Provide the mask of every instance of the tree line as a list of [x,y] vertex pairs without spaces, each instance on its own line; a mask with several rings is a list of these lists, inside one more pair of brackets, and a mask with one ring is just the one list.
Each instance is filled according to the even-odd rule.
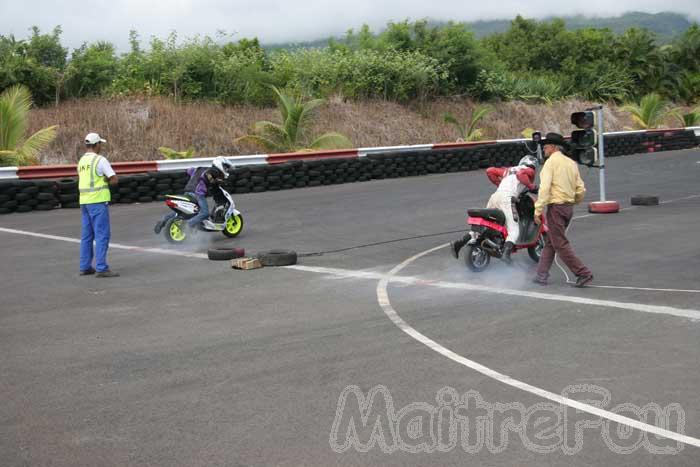
[[223,43],[206,36],[182,40],[174,32],[165,39],[154,37],[144,46],[135,30],[130,33],[129,50],[119,55],[112,43],[104,42],[86,43],[71,52],[61,44],[61,27],[46,34],[34,27],[26,40],[0,34],[0,91],[18,83],[28,87],[36,103],[45,105],[69,98],[134,95],[170,96],[177,100],[212,100],[226,104],[272,104],[275,99],[274,87],[309,97],[326,98],[335,95],[354,100],[379,98],[400,102],[428,99],[448,95],[465,95],[481,101],[503,100],[548,101],[577,97],[589,100],[626,102],[651,93],[681,104],[692,105],[700,99],[700,26],[694,24],[669,44],[659,44],[652,32],[642,28],[631,28],[619,35],[608,29],[567,29],[563,20],[536,21],[517,17],[506,31],[477,39],[464,23],[430,25],[426,20],[392,22],[380,33],[374,34],[367,25],[319,48],[266,50],[256,38]]

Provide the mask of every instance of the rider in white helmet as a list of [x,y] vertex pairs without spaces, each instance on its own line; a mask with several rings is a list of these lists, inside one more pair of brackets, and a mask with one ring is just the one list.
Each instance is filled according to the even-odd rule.
[[[489,180],[498,187],[496,191],[488,201],[487,208],[501,210],[505,215],[508,234],[501,259],[508,263],[511,263],[511,253],[520,233],[519,225],[515,220],[513,212],[513,198],[517,199],[525,190],[535,191],[538,187],[534,184],[538,162],[536,157],[528,155],[522,158],[517,166],[501,168],[493,167],[488,168],[486,172]],[[459,251],[467,241],[466,237],[461,240],[450,242],[453,256],[458,257]]]
[[229,175],[228,170],[233,167],[233,164],[224,157],[222,156],[217,156],[212,162],[212,167],[218,169],[223,175],[224,179],[228,178]]
[[[217,156],[212,162],[211,167],[203,167],[187,169],[187,173],[190,177],[188,182],[184,190],[185,194],[195,199],[200,208],[198,213],[186,222],[190,228],[197,228],[210,214],[207,199],[207,197],[212,195],[214,189],[222,183],[229,175],[228,171],[234,165],[222,156]],[[167,221],[176,214],[171,212],[158,222],[154,228],[155,233],[158,234]]]

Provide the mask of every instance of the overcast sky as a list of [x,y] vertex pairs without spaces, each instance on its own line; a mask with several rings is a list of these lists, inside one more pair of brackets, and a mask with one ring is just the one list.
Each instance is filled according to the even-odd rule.
[[517,13],[527,17],[561,16],[595,11],[599,16],[618,15],[630,10],[647,12],[672,11],[685,14],[696,20],[700,20],[699,0],[589,0],[585,1],[533,0],[527,2],[510,0],[475,1],[471,0],[286,0],[4,0],[0,0],[0,35],[14,34],[18,38],[27,38],[31,25],[37,25],[44,31],[49,31],[58,24],[63,28],[63,44],[73,48],[85,41],[107,40],[116,44],[120,50],[126,50],[129,30],[136,29],[144,42],[151,36],[165,37],[173,29],[182,37],[189,37],[199,34],[215,37],[219,29],[233,35],[233,40],[258,36],[264,43],[311,40],[341,34],[349,28],[358,28],[365,22],[375,30],[380,29],[390,20],[430,18],[444,20],[512,19]]

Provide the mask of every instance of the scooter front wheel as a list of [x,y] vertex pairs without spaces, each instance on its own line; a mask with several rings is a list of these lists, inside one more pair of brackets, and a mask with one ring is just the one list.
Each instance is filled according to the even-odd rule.
[[224,228],[222,232],[226,237],[232,238],[238,236],[242,232],[244,224],[243,218],[241,214],[232,216],[227,220]]
[[479,245],[468,245],[464,254],[465,262],[469,269],[475,272],[481,272],[489,265],[491,256],[484,248]]
[[167,221],[164,227],[164,235],[166,239],[169,243],[179,244],[185,241],[187,237],[187,235],[183,229],[184,225],[184,220],[180,218],[172,218]]
[[535,246],[528,248],[528,254],[534,262],[538,263],[541,257],[542,252],[546,243],[547,233],[542,232],[538,238]]

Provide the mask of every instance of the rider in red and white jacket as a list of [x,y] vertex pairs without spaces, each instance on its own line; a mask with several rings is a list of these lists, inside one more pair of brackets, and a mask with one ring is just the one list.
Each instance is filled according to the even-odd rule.
[[[519,225],[515,220],[513,212],[513,198],[518,198],[525,190],[536,190],[535,180],[538,161],[534,156],[525,156],[520,161],[518,166],[501,168],[493,167],[488,168],[486,172],[487,176],[492,183],[498,187],[496,191],[490,198],[487,205],[488,209],[499,209],[504,213],[506,220],[506,226],[508,233],[504,247],[502,259],[509,263],[511,259],[511,254],[515,243],[519,237],[520,232]],[[459,251],[466,243],[467,237],[451,243],[453,255],[458,258]]]

